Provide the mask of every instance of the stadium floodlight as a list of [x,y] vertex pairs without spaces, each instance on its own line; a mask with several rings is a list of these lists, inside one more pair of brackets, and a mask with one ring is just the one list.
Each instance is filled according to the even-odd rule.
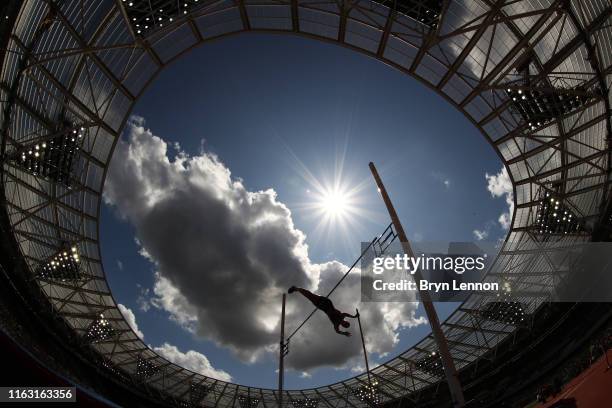
[[304,399],[297,399],[291,400],[291,403],[294,408],[315,408],[318,406],[319,400],[317,399],[306,398]]
[[444,370],[440,354],[436,351],[432,351],[429,355],[421,359],[415,363],[415,368],[418,369],[435,377],[444,377]]
[[103,358],[101,364],[102,367],[107,370],[115,376],[123,378],[124,376],[123,374],[111,360],[107,358]]
[[141,356],[138,356],[136,367],[136,377],[141,380],[143,380],[153,376],[158,373],[159,369],[156,365],[151,362],[152,361],[147,360]]
[[190,403],[193,407],[197,405],[209,394],[211,390],[210,386],[204,384],[191,382],[190,387],[190,391],[189,395]]
[[15,165],[32,174],[70,187],[72,183],[75,164],[77,155],[84,136],[85,128],[81,126],[72,124],[64,124],[57,132],[52,135],[36,139],[31,143],[20,146],[10,157],[10,161]]
[[116,333],[116,331],[108,320],[104,318],[104,314],[101,314],[91,322],[87,329],[85,335],[85,339],[90,343],[94,343],[107,340],[113,337]]
[[238,398],[239,404],[241,408],[254,408],[258,406],[259,402],[259,398],[242,395],[241,394]]
[[357,398],[361,401],[366,403],[371,406],[376,406],[380,405],[381,400],[380,395],[378,391],[378,381],[372,381],[371,384],[365,384],[357,388],[353,389],[353,392]]
[[37,274],[39,278],[51,280],[66,281],[75,281],[80,280],[82,276],[80,264],[80,256],[77,244],[72,244],[64,243],[59,251],[40,265],[37,271]]
[[581,225],[576,215],[564,203],[562,199],[555,194],[549,192],[545,192],[539,202],[536,212],[536,219],[533,226],[537,234],[543,235],[556,234],[569,234],[581,231]]
[[430,29],[435,29],[439,23],[440,16],[442,11],[443,1],[441,0],[399,0],[395,1],[383,0],[380,3],[394,9],[399,13],[407,16]]
[[526,316],[525,310],[520,302],[514,301],[510,301],[506,302],[491,302],[486,304],[480,311],[481,316],[488,320],[495,321],[511,325],[518,326],[524,324]]
[[182,0],[178,1],[158,0],[122,0],[122,4],[125,10],[134,32],[137,36],[144,36],[156,30],[169,25],[189,12],[192,12],[199,5],[203,5],[204,1],[194,0]]
[[513,111],[521,117],[530,130],[534,130],[546,124],[551,122],[557,118],[562,117],[575,111],[596,98],[596,94],[577,88],[573,89],[547,86],[510,86],[504,90],[508,97],[512,102]]

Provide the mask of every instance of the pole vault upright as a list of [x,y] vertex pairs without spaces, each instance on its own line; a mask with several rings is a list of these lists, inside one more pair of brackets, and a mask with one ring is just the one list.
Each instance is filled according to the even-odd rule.
[[283,393],[284,371],[284,358],[286,354],[285,336],[285,314],[286,294],[283,292],[282,299],[281,329],[280,335],[279,352],[279,371],[278,390],[279,394],[278,398],[279,404],[279,408],[283,408]]
[[[462,389],[450,351],[439,321],[438,316],[428,291],[418,289],[421,300],[431,327],[433,336],[439,351],[454,407],[459,408],[465,406],[465,401]],[[414,254],[395,209],[385,188],[374,164],[370,161],[369,166],[378,188],[381,194],[405,254],[409,257],[414,257]],[[418,268],[413,275],[418,287],[422,277]]]

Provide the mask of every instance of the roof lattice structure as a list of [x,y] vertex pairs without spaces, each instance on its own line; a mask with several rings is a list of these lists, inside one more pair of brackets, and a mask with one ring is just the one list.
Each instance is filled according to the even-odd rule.
[[[114,332],[83,346],[95,351],[109,371],[139,380],[145,393],[154,389],[172,396],[177,402],[230,407],[241,405],[277,406],[278,396],[275,390],[244,386],[209,378],[169,362],[156,354],[132,331],[118,309],[105,278],[99,247],[99,212],[105,175],[113,150],[135,103],[163,68],[198,45],[239,32],[261,31],[294,34],[334,42],[376,58],[427,85],[463,113],[497,152],[513,182],[515,203],[511,228],[503,248],[485,279],[511,283],[516,288],[533,281],[548,286],[545,261],[530,263],[520,249],[544,241],[568,243],[590,241],[593,231],[612,229],[610,195],[610,164],[612,56],[611,6],[608,0],[548,0],[400,1],[214,0],[62,0],[25,0],[12,30],[3,62],[0,81],[2,186],[12,230],[33,276],[27,278],[45,294],[55,311],[79,337],[105,331],[92,326],[92,316],[103,316]],[[460,371],[492,351],[517,329],[516,310],[495,309],[484,294],[474,294],[442,324],[456,365]],[[443,380],[427,359],[437,350],[430,335],[400,355],[371,370],[376,383],[376,398],[386,401],[408,398]],[[319,406],[362,407],[371,404],[355,392],[370,383],[364,374],[344,381],[312,389],[286,391],[285,401],[318,401]],[[79,248],[79,279],[39,274],[39,268],[63,250],[66,241]],[[542,206],[544,192],[551,194],[559,208],[572,214],[580,228],[548,228],[546,235],[537,231],[555,220]],[[520,313],[531,316],[543,301],[526,297],[520,300]],[[47,153],[35,158],[36,146],[48,145],[61,145],[61,154]],[[68,142],[67,125],[83,131],[77,143]],[[191,385],[196,384],[207,392],[194,392]]]

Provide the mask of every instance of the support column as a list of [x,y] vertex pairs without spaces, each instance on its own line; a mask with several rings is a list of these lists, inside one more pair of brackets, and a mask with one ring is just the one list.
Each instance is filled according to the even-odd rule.
[[370,375],[369,363],[367,354],[367,350],[365,345],[365,341],[362,327],[360,317],[359,311],[357,310],[356,312],[358,321],[361,339],[364,356],[366,370],[368,378],[369,386],[372,387],[371,374]]
[[286,295],[287,294],[283,293],[282,298],[282,303],[281,326],[280,338],[279,349],[279,372],[278,389],[279,395],[278,399],[279,403],[279,408],[283,408],[283,392],[284,372],[284,368],[285,346],[285,313]]
[[[459,381],[456,369],[445,337],[440,324],[438,316],[428,291],[422,291],[418,289],[421,300],[431,327],[433,336],[438,348],[441,358],[452,401],[455,408],[460,408],[465,405],[465,401],[461,385]],[[414,258],[414,254],[395,209],[385,188],[374,164],[370,161],[369,166],[376,183],[387,209],[405,254]],[[422,277],[418,268],[413,275],[418,288]]]

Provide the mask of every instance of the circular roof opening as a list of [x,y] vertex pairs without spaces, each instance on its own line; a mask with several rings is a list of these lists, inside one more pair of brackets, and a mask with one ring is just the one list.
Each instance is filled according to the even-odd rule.
[[[377,2],[326,4],[304,2],[270,3],[187,1],[167,10],[149,2],[67,1],[61,3],[24,1],[7,42],[2,71],[3,97],[2,149],[4,193],[11,226],[36,284],[79,339],[100,331],[108,339],[86,343],[87,350],[94,350],[102,366],[182,401],[190,394],[198,401],[222,406],[272,404],[279,402],[273,390],[239,386],[194,374],[168,362],[148,348],[129,327],[113,299],[105,279],[98,244],[98,216],[106,170],[119,136],[135,103],[154,78],[166,66],[201,43],[244,31],[264,30],[279,33],[296,33],[327,41],[334,41],[376,58],[426,83],[464,113],[496,149],[508,170],[514,189],[515,207],[507,243],[538,242],[552,233],[537,226],[537,208],[548,192],[581,218],[580,228],[556,239],[572,243],[587,240],[600,231],[601,220],[607,216],[610,119],[609,91],[610,55],[609,3],[602,0],[583,4],[520,2],[493,9],[482,1],[463,4],[456,2],[403,2],[393,5]],[[462,339],[449,350],[459,370],[471,365],[514,331],[516,325],[485,317],[475,324],[472,317],[481,312],[483,298],[474,295],[443,324],[447,334]],[[436,346],[427,338],[388,363],[371,371],[380,379],[377,396],[388,402],[440,382],[441,375],[421,368],[410,375],[410,388],[395,382],[397,373],[431,355]],[[286,393],[291,400],[324,400],[332,405],[341,400],[354,406],[366,404],[359,391],[366,377],[362,376],[325,387]],[[80,267],[52,277],[43,275],[40,268],[76,245]],[[29,152],[41,140],[62,144],[63,163]],[[507,259],[520,260],[520,254],[512,252],[492,265],[497,274],[507,272]],[[483,347],[479,339],[483,331],[494,334]],[[158,13],[167,14],[167,20],[148,25]],[[536,301],[527,310],[538,309]],[[113,330],[100,329],[110,323]]]

